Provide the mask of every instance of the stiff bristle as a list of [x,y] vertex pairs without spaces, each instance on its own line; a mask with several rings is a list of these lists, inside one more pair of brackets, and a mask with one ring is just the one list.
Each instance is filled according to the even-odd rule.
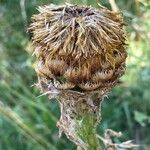
[[116,13],[105,8],[101,7],[98,9],[92,7],[72,5],[67,4],[61,6],[51,5],[47,6],[39,7],[39,14],[33,16],[31,26],[30,24],[29,30],[33,35],[32,39],[35,47],[34,53],[37,58],[37,62],[42,62],[41,64],[36,66],[37,74],[39,76],[39,80],[42,80],[42,78],[46,78],[46,81],[53,80],[57,80],[59,76],[59,78],[63,79],[63,84],[55,88],[62,89],[71,89],[75,87],[80,87],[81,89],[86,91],[91,90],[96,90],[104,85],[104,87],[108,88],[113,87],[123,73],[125,66],[125,62],[127,55],[125,48],[125,36],[123,26],[124,25],[122,17],[120,13]]

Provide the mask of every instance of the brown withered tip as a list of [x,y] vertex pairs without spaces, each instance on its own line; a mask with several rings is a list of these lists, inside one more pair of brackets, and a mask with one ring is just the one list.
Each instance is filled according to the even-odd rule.
[[123,20],[121,14],[109,10],[103,7],[97,8],[90,7],[86,6],[68,5],[69,4],[58,6],[52,4],[47,6],[39,7],[39,14],[33,15],[31,24],[29,30],[33,35],[32,40],[35,47],[34,53],[37,59],[37,64],[35,67],[38,77],[41,88],[45,89],[46,85],[48,90],[49,83],[53,83],[55,88],[61,90],[73,90],[85,92],[98,90],[105,89],[110,89],[117,83],[119,78],[124,74],[125,66],[125,62],[127,55],[125,48],[125,35],[123,27],[124,25]]

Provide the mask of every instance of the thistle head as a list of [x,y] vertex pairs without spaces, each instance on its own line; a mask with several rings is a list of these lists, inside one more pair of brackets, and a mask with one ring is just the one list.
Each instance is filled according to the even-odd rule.
[[99,91],[103,89],[111,89],[117,82],[119,78],[123,75],[125,68],[125,62],[127,55],[125,48],[125,36],[123,26],[124,25],[122,17],[120,13],[113,12],[105,8],[101,7],[98,9],[92,7],[72,5],[67,5],[57,6],[52,4],[48,6],[39,7],[39,14],[33,16],[31,24],[29,30],[33,35],[32,39],[35,47],[34,53],[37,59],[35,69],[37,73],[40,85],[43,90],[48,89],[48,85],[52,83],[54,87],[59,90],[72,90],[84,92],[95,91]]

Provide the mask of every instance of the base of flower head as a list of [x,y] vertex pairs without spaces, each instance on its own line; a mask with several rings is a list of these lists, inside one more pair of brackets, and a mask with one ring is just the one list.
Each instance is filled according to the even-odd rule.
[[77,145],[81,147],[86,150],[99,150],[99,141],[96,135],[96,130],[97,126],[100,121],[101,115],[100,110],[100,106],[102,101],[100,96],[97,92],[96,94],[82,95],[78,93],[70,93],[70,95],[67,94],[67,95],[60,96],[60,99],[58,100],[60,104],[61,112],[61,116],[59,121],[57,124],[58,128],[59,126],[60,133],[60,137],[62,133],[65,133],[66,136]]

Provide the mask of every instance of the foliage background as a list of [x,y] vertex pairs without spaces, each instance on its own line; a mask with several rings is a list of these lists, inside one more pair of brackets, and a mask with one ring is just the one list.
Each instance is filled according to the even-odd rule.
[[[68,141],[64,135],[60,140],[58,137],[58,131],[56,124],[60,113],[58,104],[54,100],[49,101],[46,96],[38,97],[40,93],[37,89],[30,86],[35,83],[37,79],[33,67],[33,59],[31,56],[32,47],[30,41],[30,35],[26,31],[29,24],[31,16],[35,13],[37,13],[36,6],[52,3],[58,4],[65,2],[62,0],[0,0],[0,150],[60,150],[75,150],[75,145]],[[127,34],[128,51],[129,55],[127,62],[127,69],[126,73],[122,79],[122,83],[117,87],[114,88],[113,91],[104,102],[102,108],[102,113],[103,119],[97,131],[102,135],[105,128],[110,128],[114,130],[123,132],[123,137],[119,139],[114,139],[114,141],[119,142],[130,139],[134,139],[136,143],[142,145],[137,149],[144,150],[150,150],[150,11],[149,0],[116,0],[116,3],[123,13],[125,18]],[[77,3],[91,5],[97,7],[96,0],[74,0],[74,3]],[[100,3],[109,8],[112,8],[108,0],[101,0]]]

